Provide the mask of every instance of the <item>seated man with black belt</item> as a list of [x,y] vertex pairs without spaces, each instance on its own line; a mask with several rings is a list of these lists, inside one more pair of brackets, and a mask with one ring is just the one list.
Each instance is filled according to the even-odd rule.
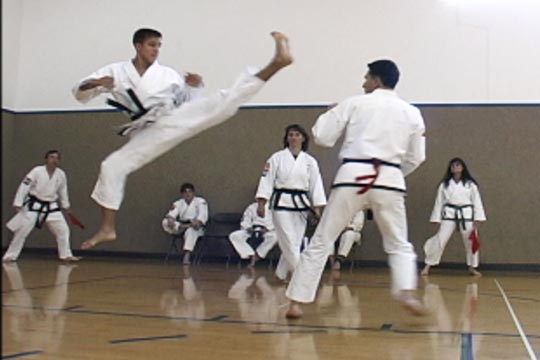
[[201,197],[195,196],[195,189],[193,184],[189,183],[183,183],[180,189],[181,193],[181,199],[173,203],[169,211],[162,222],[163,229],[168,233],[174,235],[182,235],[184,240],[183,249],[184,254],[183,261],[183,265],[188,265],[192,262],[190,258],[197,241],[200,237],[204,235],[204,227],[208,220],[208,206],[206,200]]

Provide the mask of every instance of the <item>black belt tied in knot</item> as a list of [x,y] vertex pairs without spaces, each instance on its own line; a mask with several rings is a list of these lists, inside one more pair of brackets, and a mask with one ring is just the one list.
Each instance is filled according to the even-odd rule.
[[355,178],[355,182],[360,182],[366,180],[370,180],[364,187],[357,191],[357,194],[363,194],[372,188],[379,175],[380,171],[380,166],[390,166],[400,168],[400,164],[393,163],[382,160],[376,158],[368,159],[360,159],[344,158],[342,163],[363,163],[372,164],[375,172],[374,174],[366,175],[359,176]]
[[[305,201],[304,196],[307,196],[308,192],[306,190],[290,189],[278,188],[274,188],[270,201],[271,209],[276,210],[299,211],[313,211],[310,205]],[[279,206],[280,197],[284,194],[290,194],[295,208],[290,208]],[[299,199],[300,204],[296,201]]]
[[444,211],[442,219],[445,220],[451,220],[455,222],[462,230],[466,230],[466,221],[473,221],[473,218],[469,219],[466,218],[464,214],[463,209],[468,208],[474,209],[474,206],[472,204],[462,205],[457,205],[448,203],[444,205],[444,207],[448,207],[453,209],[455,210],[453,218],[445,218],[444,213]]
[[[126,91],[130,98],[133,102],[137,108],[137,110],[133,110],[121,103],[115,100],[111,99],[106,100],[107,104],[114,107],[119,110],[124,112],[130,117],[131,121],[135,121],[139,119],[148,113],[149,109],[145,108],[140,100],[132,89],[127,89]],[[123,129],[117,134],[124,136],[128,131],[129,127],[128,129]]]
[[[51,209],[51,205],[57,202],[44,201],[39,199],[33,195],[29,195],[25,201],[23,205],[27,205],[29,211],[38,213],[37,220],[36,218],[35,228],[40,229],[50,213],[57,212],[61,210],[59,206],[55,209]],[[37,208],[33,208],[36,203],[38,206]]]

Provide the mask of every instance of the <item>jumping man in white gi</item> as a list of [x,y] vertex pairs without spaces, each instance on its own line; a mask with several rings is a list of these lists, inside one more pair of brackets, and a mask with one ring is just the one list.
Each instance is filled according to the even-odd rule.
[[417,286],[416,253],[407,238],[407,224],[404,200],[405,192],[405,177],[418,167],[425,160],[425,126],[419,110],[398,97],[393,90],[399,79],[398,67],[390,60],[380,60],[369,64],[363,87],[367,94],[349,97],[320,116],[312,130],[316,143],[330,148],[344,132],[345,136],[339,156],[343,162],[336,175],[329,201],[310,244],[302,254],[297,268],[289,284],[286,295],[292,300],[286,317],[297,318],[302,316],[300,304],[314,301],[317,288],[330,250],[341,231],[358,211],[371,208],[382,236],[384,249],[387,254],[392,276],[392,293],[406,309],[417,315],[425,314],[425,307],[412,295]]
[[[241,229],[233,232],[229,235],[229,240],[242,259],[246,259],[250,258],[250,262],[249,267],[254,267],[257,261],[265,258],[275,245],[277,241],[271,212],[266,208],[264,217],[258,216],[257,211],[258,204],[256,202],[249,205],[244,211],[240,225]],[[248,240],[254,236],[260,236],[262,241],[255,250],[248,244]]]
[[[101,227],[93,236],[82,244],[82,249],[89,249],[104,241],[112,241],[116,239],[115,215],[122,203],[127,176],[186,140],[211,127],[219,124],[233,116],[241,105],[247,101],[263,87],[266,81],[283,68],[293,63],[289,52],[288,39],[284,34],[277,32],[272,33],[276,46],[275,53],[270,63],[255,75],[247,73],[242,74],[230,89],[220,91],[210,96],[187,102],[180,106],[181,102],[190,98],[193,91],[186,91],[181,78],[170,69],[156,63],[161,43],[161,34],[155,30],[144,29],[134,35],[134,42],[136,57],[129,62],[113,64],[100,69],[94,74],[80,81],[74,88],[74,95],[80,101],[85,102],[101,93],[110,92],[115,99],[108,102],[130,114],[132,121],[120,134],[130,134],[130,139],[126,144],[106,158],[102,163],[99,177],[91,197],[99,204],[103,214]],[[202,83],[199,75],[189,74],[185,78],[185,82],[192,87],[197,87]]]
[[204,227],[208,220],[208,205],[206,200],[201,197],[195,196],[195,188],[193,184],[189,183],[183,183],[180,189],[182,198],[174,203],[162,222],[162,227],[167,233],[177,235],[182,235],[184,240],[183,248],[184,254],[183,261],[183,265],[189,265],[191,262],[190,256],[194,249],[199,238],[204,235]]
[[49,150],[45,156],[46,164],[34,167],[26,176],[17,191],[13,204],[18,213],[7,224],[8,228],[14,232],[14,236],[3,258],[4,262],[16,261],[30,232],[35,228],[40,228],[45,223],[56,238],[59,258],[63,261],[79,261],[80,257],[73,256],[70,246],[70,230],[64,217],[62,211],[69,215],[70,202],[68,196],[66,172],[59,168],[60,154],[57,150]]

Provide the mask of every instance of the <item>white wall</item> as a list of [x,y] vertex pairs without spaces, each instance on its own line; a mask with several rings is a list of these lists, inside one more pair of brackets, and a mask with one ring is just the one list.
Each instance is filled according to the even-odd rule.
[[19,69],[18,63],[19,59],[20,43],[20,33],[22,25],[22,2],[15,0],[9,0],[7,1],[2,1],[2,108],[13,108],[16,103],[18,78],[17,74]]
[[327,104],[360,91],[366,63],[381,57],[393,58],[403,71],[398,89],[402,96],[417,103],[488,103],[513,102],[540,103],[540,90],[536,84],[540,79],[540,48],[537,44],[540,37],[540,0],[292,0],[154,0],[3,0],[3,7],[16,15],[3,11],[3,40],[4,108],[21,111],[106,108],[102,100],[95,100],[87,106],[79,105],[71,96],[70,90],[76,80],[107,63],[130,58],[133,54],[131,39],[133,31],[140,27],[154,27],[164,34],[161,63],[202,74],[209,90],[227,86],[245,65],[263,65],[272,53],[273,43],[267,35],[271,30],[278,29],[289,34],[297,63],[279,75],[254,99],[252,104]]

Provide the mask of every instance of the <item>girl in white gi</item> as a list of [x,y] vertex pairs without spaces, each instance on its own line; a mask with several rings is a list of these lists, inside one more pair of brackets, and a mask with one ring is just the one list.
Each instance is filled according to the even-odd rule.
[[304,128],[299,125],[295,124],[287,126],[283,140],[284,149],[274,153],[266,163],[259,184],[256,196],[258,204],[257,212],[261,217],[265,215],[265,207],[268,201],[271,209],[279,246],[282,252],[276,270],[276,276],[281,280],[285,281],[289,273],[294,271],[300,256],[300,248],[306,231],[308,212],[313,211],[317,217],[320,217],[321,209],[326,203],[326,197],[324,192],[323,183],[316,159],[307,153],[310,138]]
[[3,258],[4,263],[16,261],[24,245],[26,239],[34,228],[40,228],[45,223],[56,239],[58,247],[58,255],[61,261],[79,261],[80,257],[73,256],[70,246],[70,230],[61,211],[70,214],[70,205],[67,188],[67,180],[65,172],[58,167],[60,160],[60,153],[56,150],[49,150],[45,156],[46,164],[34,167],[26,176],[17,190],[13,204],[17,214],[7,223],[7,227],[14,232],[13,238]]
[[[264,83],[280,70],[292,63],[287,36],[278,32],[272,32],[276,48],[274,56],[269,64],[255,75],[243,73],[230,89],[220,91],[210,96],[191,101],[179,106],[181,102],[191,97],[192,91],[186,93],[183,80],[172,70],[156,63],[161,43],[161,33],[150,29],[143,29],[134,35],[136,57],[130,61],[107,66],[79,82],[74,89],[74,95],[80,102],[85,102],[102,93],[111,93],[115,100],[108,102],[127,112],[133,121],[120,134],[130,134],[130,140],[122,147],[107,157],[102,163],[99,177],[92,195],[102,210],[102,224],[96,234],[82,244],[82,249],[89,249],[102,242],[116,240],[115,216],[122,202],[127,176],[186,140],[207,129],[223,122],[234,115],[240,106],[247,101],[263,87]],[[185,78],[185,82],[193,88],[202,84],[199,75],[189,74]]]
[[425,266],[421,273],[424,277],[429,274],[430,268],[439,264],[442,255],[446,244],[457,227],[460,231],[465,248],[468,270],[471,275],[480,276],[480,272],[476,269],[479,265],[479,251],[473,253],[471,240],[469,238],[473,230],[477,229],[479,223],[487,220],[476,180],[472,177],[464,161],[458,157],[450,160],[446,173],[438,188],[435,202],[430,221],[440,224],[437,234],[427,240],[424,246],[425,258]]
[[[250,262],[249,267],[254,267],[256,262],[261,259],[264,259],[277,242],[271,213],[266,206],[265,211],[265,217],[258,216],[257,211],[258,204],[256,202],[249,205],[244,211],[240,225],[241,229],[233,232],[228,236],[231,243],[242,259],[246,259],[250,258]],[[248,244],[248,240],[253,237],[262,237],[262,241],[255,250]]]
[[344,230],[339,237],[339,244],[335,255],[333,250],[329,258],[330,260],[332,270],[340,271],[341,266],[345,261],[351,249],[354,244],[360,244],[362,235],[361,236],[361,231],[364,225],[365,218],[364,211],[360,211],[355,215],[353,219],[349,224]]
[[195,196],[195,188],[193,184],[189,183],[183,183],[180,190],[182,198],[174,203],[162,222],[162,227],[167,233],[176,235],[183,234],[184,243],[183,246],[184,255],[183,260],[183,265],[189,265],[191,262],[190,256],[194,249],[199,238],[204,235],[204,227],[208,220],[208,206],[206,200],[201,197]]
[[407,237],[407,223],[404,199],[406,189],[405,176],[415,170],[425,159],[425,126],[419,110],[398,97],[393,90],[399,79],[399,70],[391,60],[379,60],[369,64],[363,87],[367,94],[349,97],[319,117],[312,129],[315,141],[322,146],[331,147],[344,134],[343,144],[339,156],[343,162],[336,175],[329,200],[315,233],[308,246],[302,253],[299,263],[288,286],[286,295],[292,301],[286,315],[289,319],[302,317],[301,303],[313,302],[331,248],[339,235],[357,212],[368,208],[373,211],[375,220],[382,236],[384,249],[387,254],[392,277],[392,294],[406,309],[416,315],[424,315],[425,308],[414,295],[417,284],[416,254]]

